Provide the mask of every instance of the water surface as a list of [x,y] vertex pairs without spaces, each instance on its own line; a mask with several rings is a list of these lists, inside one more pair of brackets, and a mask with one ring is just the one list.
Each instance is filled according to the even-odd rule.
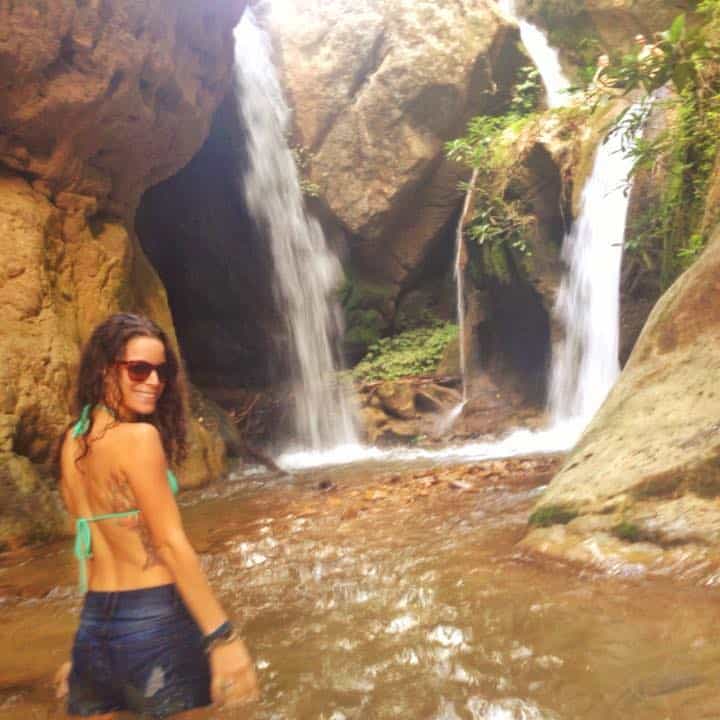
[[[514,543],[524,534],[529,507],[542,491],[543,469],[551,469],[552,459],[514,460],[516,471],[506,475],[497,461],[453,469],[443,467],[359,467],[310,473],[291,480],[263,477],[182,496],[187,527],[224,602],[240,624],[258,664],[263,697],[252,709],[200,711],[198,718],[315,719],[369,718],[501,720],[544,718],[568,720],[630,718],[644,720],[720,717],[720,642],[716,590],[679,585],[663,580],[600,576],[580,569],[545,563],[519,554]],[[0,657],[0,719],[61,717],[45,681],[69,646],[79,604],[69,584],[75,574],[67,548],[50,547],[21,567],[4,567],[0,572],[0,620],[3,628]]]

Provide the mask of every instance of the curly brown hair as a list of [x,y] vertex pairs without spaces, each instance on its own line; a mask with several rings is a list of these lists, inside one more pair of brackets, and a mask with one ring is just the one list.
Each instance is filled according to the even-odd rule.
[[[107,404],[110,410],[117,412],[117,408],[112,406],[112,402],[106,395],[106,377],[109,370],[114,364],[123,359],[126,344],[135,337],[154,337],[163,343],[169,375],[153,415],[143,416],[143,421],[152,423],[159,431],[168,460],[172,463],[182,462],[186,455],[185,381],[181,365],[164,331],[153,321],[143,316],[129,313],[119,313],[111,316],[96,327],[82,352],[76,385],[75,410],[78,415],[86,405]],[[85,444],[81,458],[89,451],[86,434],[83,438]]]

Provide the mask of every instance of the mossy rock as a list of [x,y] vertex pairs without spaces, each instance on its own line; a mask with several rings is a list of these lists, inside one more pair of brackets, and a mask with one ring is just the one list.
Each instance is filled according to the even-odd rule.
[[378,341],[382,335],[389,328],[394,310],[393,301],[396,290],[394,286],[378,284],[359,280],[348,274],[345,283],[338,293],[345,317],[345,331],[342,342],[345,356],[350,364],[357,362],[372,344]]
[[531,525],[541,527],[549,527],[553,525],[563,525],[567,524],[578,516],[578,512],[574,509],[568,506],[560,505],[549,505],[538,507],[530,516],[527,522]]
[[642,537],[641,531],[638,525],[627,520],[623,520],[612,528],[612,534],[616,537],[627,542],[634,543],[640,541]]

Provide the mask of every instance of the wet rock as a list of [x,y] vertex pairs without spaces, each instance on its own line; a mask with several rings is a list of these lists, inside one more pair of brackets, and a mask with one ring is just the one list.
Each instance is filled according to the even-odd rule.
[[[232,65],[232,28],[242,11],[244,0],[225,0],[212,6],[164,1],[151,4],[119,0],[79,3],[63,0],[39,7],[31,2],[0,4],[0,76],[3,80],[0,114],[0,404],[0,453],[3,471],[15,462],[31,463],[38,502],[33,520],[48,533],[56,526],[57,514],[44,500],[54,486],[50,466],[53,443],[70,421],[69,397],[81,347],[97,323],[113,312],[130,309],[150,316],[175,339],[165,290],[138,245],[132,230],[134,211],[143,190],[178,170],[202,144],[215,109],[230,85]],[[184,485],[205,481],[222,467],[225,447],[193,418],[189,425],[191,452],[187,467],[178,474]],[[0,505],[6,510],[23,505],[24,490],[18,474],[7,472],[0,493]],[[5,523],[0,530],[0,542],[41,539],[26,523]]]
[[[579,515],[601,514],[623,497],[622,511],[659,545],[670,546],[680,542],[692,546],[700,543],[710,548],[720,548],[720,509],[716,500],[720,495],[720,427],[717,417],[717,379],[720,363],[716,350],[720,342],[720,227],[699,260],[673,284],[656,305],[619,381],[566,462],[545,492],[538,507],[557,505],[571,507]],[[535,544],[535,530],[527,539],[529,545]],[[538,548],[545,541],[537,535]]]
[[492,112],[506,104],[516,68],[526,62],[517,47],[517,30],[502,19],[491,0],[469,1],[441,5],[425,0],[373,0],[359,4],[346,0],[309,6],[296,0],[274,2],[269,24],[283,62],[284,83],[295,112],[297,144],[308,151],[307,174],[337,226],[345,229],[352,240],[352,253],[364,274],[400,285],[420,263],[461,200],[456,183],[468,173],[444,159],[443,142],[460,134],[471,115]]
[[375,395],[380,402],[380,406],[389,414],[400,419],[409,420],[416,417],[415,402],[415,389],[408,383],[383,382],[375,388]]
[[426,413],[431,412],[437,413],[447,411],[462,401],[461,393],[453,389],[433,384],[421,386],[414,395],[414,404],[418,411]]

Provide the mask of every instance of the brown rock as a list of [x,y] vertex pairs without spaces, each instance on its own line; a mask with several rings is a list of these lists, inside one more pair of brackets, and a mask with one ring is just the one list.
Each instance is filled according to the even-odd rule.
[[[695,10],[695,4],[690,0],[605,0],[584,0],[570,3],[565,0],[520,0],[517,4],[519,12],[541,23],[549,22],[553,28],[564,26],[574,28],[576,33],[567,33],[567,40],[575,46],[569,45],[563,49],[572,51],[577,49],[578,27],[586,37],[598,36],[606,47],[613,49],[627,49],[631,46],[635,35],[641,33],[649,37],[654,32],[667,29],[678,14]],[[558,32],[558,36],[562,41],[563,35]]]
[[3,101],[0,105],[0,163],[42,180],[50,193],[69,192],[97,199],[101,209],[131,219],[142,191],[179,170],[199,147],[207,133],[212,114],[229,87],[232,64],[232,29],[242,13],[245,0],[225,0],[211,4],[193,0],[183,3],[165,0],[148,4],[123,0],[79,2],[61,0],[41,6],[31,3],[3,3],[0,7],[0,73]]
[[[140,311],[156,320],[176,342],[165,291],[129,229],[141,192],[180,168],[200,146],[207,132],[213,112],[230,84],[232,64],[232,28],[241,15],[245,0],[224,0],[209,7],[202,2],[140,4],[127,0],[77,2],[62,0],[39,7],[30,3],[0,3],[0,185],[0,477],[0,502],[10,521],[0,520],[0,541],[37,537],[39,531],[52,532],[57,523],[57,507],[45,500],[54,480],[47,476],[53,443],[69,421],[70,389],[81,345],[98,322],[118,310]],[[180,474],[183,485],[199,484],[218,474],[223,466],[226,448],[221,438],[193,420],[190,426],[190,458]],[[29,524],[22,510],[29,491],[37,509]]]
[[456,406],[462,399],[461,393],[456,390],[432,383],[422,385],[416,392],[414,400],[415,406],[422,412],[427,412],[440,413],[445,412]]
[[[720,451],[717,386],[720,364],[717,349],[720,345],[720,227],[699,260],[671,286],[654,308],[619,381],[557,476],[545,492],[539,506],[569,506],[582,515],[624,510],[633,519],[661,545],[698,539],[714,547],[719,543],[720,511]],[[536,545],[533,532],[527,542]]]
[[517,48],[517,31],[502,20],[491,0],[466,0],[442,5],[426,0],[372,0],[360,4],[346,0],[309,6],[296,0],[275,1],[269,24],[282,58],[285,86],[295,111],[297,143],[309,151],[309,178],[319,189],[321,199],[338,222],[359,240],[353,247],[359,265],[378,278],[400,284],[423,257],[460,202],[456,180],[467,174],[444,160],[443,142],[462,133],[467,120],[473,115],[498,109],[507,99],[516,68],[526,62]]
[[390,381],[379,384],[375,390],[375,395],[380,402],[383,409],[391,415],[397,418],[408,420],[415,418],[417,414],[415,408],[415,390],[411,384],[407,383],[395,382]]

